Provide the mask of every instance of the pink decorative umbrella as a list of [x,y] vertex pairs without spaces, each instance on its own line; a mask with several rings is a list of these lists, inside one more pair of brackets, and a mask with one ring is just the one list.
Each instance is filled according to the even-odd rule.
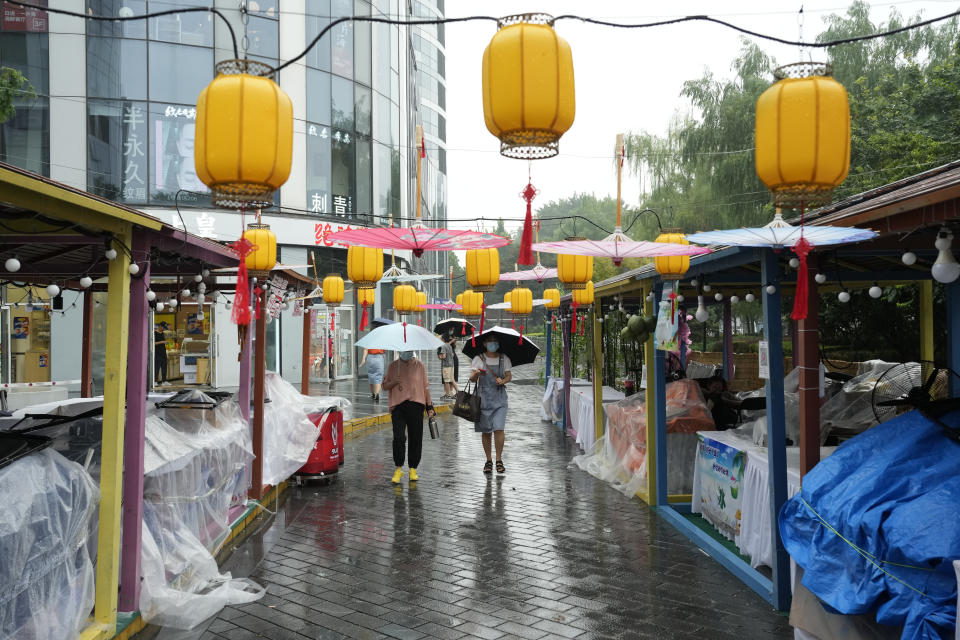
[[418,305],[420,309],[425,310],[443,310],[448,311],[461,310],[463,305],[458,305],[454,303],[427,303],[429,304]]
[[614,264],[618,265],[624,258],[633,257],[651,257],[697,255],[709,253],[704,247],[647,241],[592,240],[586,239],[539,243],[532,246],[534,250],[548,253],[580,255],[599,257],[607,257],[613,259]]
[[545,268],[539,263],[531,269],[504,273],[500,274],[500,280],[505,281],[518,281],[535,280],[541,284],[543,280],[557,277],[557,268]]

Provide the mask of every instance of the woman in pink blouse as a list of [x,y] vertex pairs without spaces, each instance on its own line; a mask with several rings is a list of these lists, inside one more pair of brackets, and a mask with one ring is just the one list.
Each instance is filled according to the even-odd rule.
[[[426,370],[422,362],[414,357],[413,351],[401,351],[398,360],[394,360],[387,368],[382,387],[389,393],[389,405],[393,427],[393,455],[396,468],[392,478],[393,484],[399,484],[404,474],[403,468],[405,453],[409,454],[408,464],[410,482],[418,481],[417,468],[421,458],[423,433],[423,421],[424,409],[432,418],[434,410],[431,400]],[[409,451],[406,450],[409,438]]]

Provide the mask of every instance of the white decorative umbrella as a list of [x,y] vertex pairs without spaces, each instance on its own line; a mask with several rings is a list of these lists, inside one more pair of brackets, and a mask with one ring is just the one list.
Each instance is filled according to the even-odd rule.
[[686,237],[689,242],[705,245],[748,246],[753,247],[792,248],[803,237],[806,241],[815,246],[831,245],[858,242],[871,239],[878,234],[873,230],[850,227],[809,225],[799,226],[791,225],[783,219],[782,214],[778,211],[770,223],[762,227],[728,229],[694,233]]

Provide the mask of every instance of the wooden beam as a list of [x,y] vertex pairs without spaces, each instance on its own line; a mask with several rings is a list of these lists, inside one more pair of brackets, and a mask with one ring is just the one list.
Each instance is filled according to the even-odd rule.
[[920,359],[933,362],[935,359],[933,320],[933,281],[929,279],[920,282],[919,308],[920,330]]
[[799,370],[799,430],[800,470],[801,478],[813,468],[820,461],[820,365],[818,331],[819,299],[818,284],[814,278],[817,271],[817,256],[812,254],[808,256],[808,272],[807,283],[808,289],[807,318],[796,321],[796,346],[794,352],[794,364]]

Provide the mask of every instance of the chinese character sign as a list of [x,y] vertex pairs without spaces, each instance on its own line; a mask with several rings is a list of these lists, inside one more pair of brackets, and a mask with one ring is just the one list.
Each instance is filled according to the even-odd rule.
[[122,161],[123,172],[121,177],[120,192],[122,201],[138,203],[147,201],[147,156],[146,152],[147,140],[146,114],[143,106],[136,104],[124,104],[121,111]]
[[304,289],[298,287],[295,292],[295,297],[296,299],[294,303],[293,314],[294,317],[300,317],[303,313],[305,300],[301,299],[306,295]]
[[269,296],[266,305],[266,310],[269,315],[275,319],[279,317],[283,300],[283,294],[286,290],[287,286],[287,280],[279,275],[275,275],[270,279]]

